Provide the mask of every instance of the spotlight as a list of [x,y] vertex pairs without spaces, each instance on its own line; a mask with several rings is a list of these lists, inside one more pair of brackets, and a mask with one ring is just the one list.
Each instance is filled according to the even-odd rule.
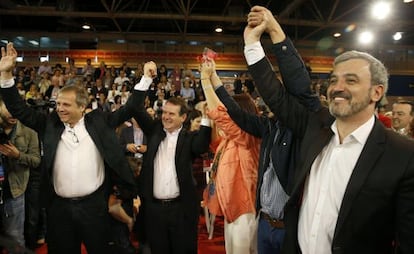
[[82,28],[86,30],[90,30],[91,28],[91,26],[90,25],[85,23],[85,24],[82,25]]
[[402,32],[397,32],[393,35],[393,39],[396,41],[400,40],[401,38],[402,40]]
[[372,42],[374,38],[374,36],[372,32],[366,31],[364,32],[362,32],[359,36],[359,42],[363,44],[368,44]]
[[215,30],[215,32],[219,33],[223,32],[223,31],[222,27],[216,27]]
[[387,18],[391,11],[391,4],[388,2],[379,2],[375,4],[374,4],[371,11],[372,16],[377,19],[382,20],[386,18]]
[[341,33],[337,32],[332,35],[336,38],[337,38],[341,36]]

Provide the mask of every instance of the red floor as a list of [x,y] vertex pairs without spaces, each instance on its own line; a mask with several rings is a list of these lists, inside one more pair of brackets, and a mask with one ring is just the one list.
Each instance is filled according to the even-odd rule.
[[[199,232],[198,239],[198,254],[224,254],[225,252],[224,243],[223,222],[222,218],[217,217],[215,223],[214,234],[213,239],[209,240],[208,235],[205,224],[204,216],[200,216]],[[36,254],[47,254],[47,248],[45,244],[36,250]],[[82,254],[87,254],[86,250],[83,247]]]

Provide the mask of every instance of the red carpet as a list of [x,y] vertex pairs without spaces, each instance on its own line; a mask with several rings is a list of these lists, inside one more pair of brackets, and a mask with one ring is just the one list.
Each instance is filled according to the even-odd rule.
[[[208,235],[205,224],[204,216],[200,216],[199,230],[198,241],[198,254],[225,254],[224,241],[224,223],[222,217],[216,217],[213,239],[209,240]],[[36,250],[36,254],[47,254],[47,248],[45,244]],[[86,250],[82,247],[82,254],[87,254]]]

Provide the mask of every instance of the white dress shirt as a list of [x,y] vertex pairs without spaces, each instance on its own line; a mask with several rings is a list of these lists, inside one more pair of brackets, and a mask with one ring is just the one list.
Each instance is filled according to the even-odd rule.
[[170,133],[165,129],[166,137],[161,142],[154,160],[154,171],[153,194],[155,198],[160,199],[169,199],[178,197],[180,194],[176,170],[175,159],[176,147],[179,133],[183,127]]
[[368,137],[374,125],[375,119],[373,115],[369,120],[345,138],[340,145],[336,122],[332,124],[331,128],[334,134],[329,143],[316,158],[312,165],[310,174],[305,184],[301,209],[300,210],[298,228],[298,239],[301,251],[305,254],[331,254],[331,247],[334,233],[345,190],[355,166]]
[[72,128],[65,124],[65,129],[61,136],[57,149],[53,169],[53,178],[54,188],[58,196],[68,198],[81,197],[92,193],[98,189],[103,183],[105,174],[104,161],[97,148],[90,136],[85,127],[84,118],[83,118]]

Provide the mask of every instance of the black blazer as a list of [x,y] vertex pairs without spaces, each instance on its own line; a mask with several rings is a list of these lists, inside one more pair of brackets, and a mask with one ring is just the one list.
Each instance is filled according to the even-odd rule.
[[[348,183],[339,212],[331,249],[333,254],[370,254],[391,253],[394,240],[399,246],[402,253],[414,253],[414,198],[414,142],[384,128],[376,119],[374,127],[369,136],[358,160]],[[291,197],[285,208],[285,219],[286,233],[282,253],[292,254],[300,253],[297,237],[298,220],[304,183],[308,175],[314,160],[328,143],[333,134],[330,127],[334,120],[325,107],[314,114],[299,103],[296,98],[288,94],[276,77],[267,58],[264,58],[257,63],[249,67],[260,93],[273,112],[293,131],[294,135],[303,136],[300,159],[295,176],[295,181]]]
[[[136,184],[131,170],[122,150],[120,149],[119,142],[115,133],[115,128],[125,121],[131,118],[136,110],[133,105],[137,105],[137,100],[144,100],[142,93],[134,92],[124,107],[112,113],[95,110],[89,113],[84,116],[85,125],[88,132],[104,160],[106,172],[106,180],[111,180],[110,182],[106,181],[109,185],[116,185],[120,191],[122,198],[130,198],[137,194]],[[57,147],[62,134],[64,130],[64,125],[60,120],[56,112],[47,115],[28,107],[19,95],[15,86],[0,89],[0,92],[10,113],[24,124],[37,132],[43,144],[44,155],[43,159],[46,172],[45,176],[46,184],[50,194],[54,192],[51,178]]]
[[[193,171],[192,162],[194,158],[208,151],[211,134],[211,127],[201,126],[200,131],[196,132],[190,132],[183,128],[180,132],[177,142],[175,158],[171,163],[175,163],[180,192],[180,197],[183,208],[183,212],[187,213],[191,217],[198,216],[199,200],[196,190],[195,182],[193,179]],[[146,112],[143,103],[140,106],[141,110],[139,115],[136,119],[147,138],[147,151],[143,158],[142,170],[138,182],[140,197],[144,200],[141,202],[150,202],[153,198],[153,191],[154,161],[160,142],[165,138],[166,134],[163,128],[161,120],[153,120]]]

